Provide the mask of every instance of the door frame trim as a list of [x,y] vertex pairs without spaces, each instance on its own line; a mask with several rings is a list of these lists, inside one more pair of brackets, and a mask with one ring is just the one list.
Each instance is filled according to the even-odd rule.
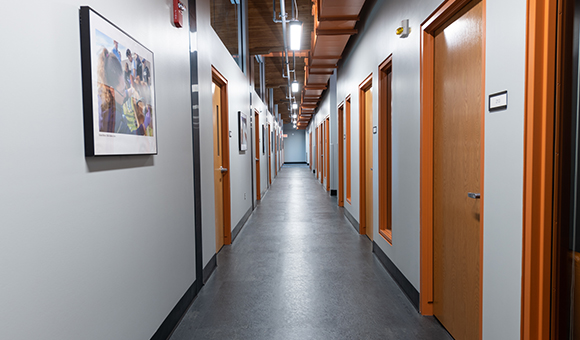
[[260,114],[258,109],[254,109],[254,113],[255,147],[254,146],[255,154],[256,180],[256,201],[261,201],[261,170],[260,133],[262,129],[259,118]]
[[344,110],[345,106],[344,101],[339,104],[337,109],[338,115],[338,172],[338,206],[344,207],[344,145],[345,141],[344,134],[345,134],[344,127]]
[[221,102],[222,108],[221,113],[222,129],[221,140],[223,148],[222,149],[222,165],[229,170],[223,177],[223,197],[224,231],[224,245],[231,245],[231,199],[230,176],[231,169],[230,166],[230,154],[229,131],[229,117],[228,94],[228,81],[212,64],[211,68],[212,74],[212,81],[219,85],[221,89]]
[[330,143],[329,139],[330,129],[330,124],[329,115],[325,120],[325,146],[326,158],[325,163],[326,161],[326,167],[325,171],[326,175],[326,191],[330,193]]
[[366,211],[367,207],[366,200],[366,175],[363,167],[366,163],[366,150],[365,146],[366,134],[365,128],[366,122],[366,109],[364,95],[366,91],[372,88],[373,78],[373,74],[371,73],[361,82],[358,88],[359,98],[359,233],[362,235],[366,235]]
[[556,102],[556,40],[554,36],[557,28],[558,11],[557,2],[548,0],[527,0],[527,9],[525,105],[524,143],[523,238],[522,271],[521,339],[550,339],[551,314],[550,310],[552,270],[552,196],[554,168],[553,160],[554,140],[554,113]]
[[[434,276],[433,261],[433,160],[433,122],[434,102],[433,93],[434,71],[434,32],[473,0],[447,0],[436,9],[421,25],[421,150],[420,161],[420,247],[421,251],[420,260],[420,312],[424,315],[433,315],[433,280]],[[484,177],[485,115],[485,65],[486,27],[486,0],[481,0],[483,7],[483,13],[482,24],[483,28],[482,41],[482,79],[481,116],[482,122],[481,129],[481,167],[480,178],[482,199],[480,201],[480,271],[479,294],[480,305],[479,339],[482,339],[483,313],[482,303],[483,281],[483,247]]]

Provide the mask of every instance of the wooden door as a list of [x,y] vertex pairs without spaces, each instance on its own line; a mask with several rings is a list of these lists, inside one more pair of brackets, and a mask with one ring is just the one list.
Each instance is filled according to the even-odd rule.
[[324,131],[323,124],[319,124],[319,147],[320,153],[319,151],[320,159],[319,157],[320,175],[320,182],[323,183],[324,179],[324,172],[325,168],[324,163],[324,159],[326,156],[324,153],[324,146],[323,142],[324,136]]
[[329,141],[329,118],[327,118],[325,122],[325,150],[326,160],[325,169],[326,177],[326,190],[330,192],[330,162]]
[[312,161],[312,155],[313,151],[312,144],[312,129],[309,134],[309,167],[311,171],[313,166]]
[[480,200],[468,197],[468,193],[480,194],[482,106],[482,49],[483,43],[482,2],[469,4],[436,32],[434,43],[434,67],[433,158],[433,267],[434,271],[433,288],[433,306],[434,314],[455,339],[478,339],[480,335],[480,217]]
[[222,107],[221,88],[217,83],[212,83],[213,91],[212,108],[213,106],[213,127],[214,173],[215,210],[216,253],[220,251],[224,244],[224,222],[223,213],[224,209],[223,198],[223,194],[224,190],[223,185],[223,177],[222,168],[224,170],[223,163],[222,120]]
[[344,154],[344,124],[343,120],[344,110],[344,106],[340,106],[338,110],[338,156],[338,192],[338,205],[342,207],[344,206]]
[[361,140],[364,144],[364,169],[360,169],[364,174],[364,193],[365,198],[364,202],[365,226],[365,232],[369,239],[373,241],[373,149],[372,145],[373,139],[372,123],[373,125],[372,115],[373,111],[372,106],[372,87],[368,87],[364,92],[364,112],[362,113],[364,116],[364,132]]
[[255,149],[256,183],[256,199],[261,201],[261,189],[260,156],[260,136],[261,126],[259,117],[259,113],[256,109],[255,114],[255,129],[254,127],[255,133]]

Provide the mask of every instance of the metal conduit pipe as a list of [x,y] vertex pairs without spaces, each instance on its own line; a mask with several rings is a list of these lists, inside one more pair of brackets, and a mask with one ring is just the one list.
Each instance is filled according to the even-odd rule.
[[285,4],[285,0],[280,0],[280,5],[282,24],[283,32],[283,36],[285,56],[285,65],[286,73],[288,76],[288,97],[290,98],[292,97],[291,86],[291,80],[289,75],[290,73],[289,66],[288,53],[287,34],[287,30],[286,26],[287,22],[286,19]]

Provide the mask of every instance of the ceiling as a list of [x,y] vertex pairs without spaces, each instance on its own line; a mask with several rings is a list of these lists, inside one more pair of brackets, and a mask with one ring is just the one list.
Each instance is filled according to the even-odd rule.
[[[350,36],[357,33],[355,27],[365,0],[296,0],[298,12],[297,19],[303,23],[302,34],[302,49],[296,53],[296,57],[289,56],[290,69],[296,72],[290,76],[301,84],[301,92],[295,96],[300,107],[297,127],[303,128],[307,126],[319,103],[322,95],[328,86],[328,82],[342,55]],[[255,54],[263,56],[265,61],[265,74],[266,88],[273,88],[274,104],[278,104],[278,110],[285,124],[291,122],[288,95],[288,79],[283,78],[285,66],[283,57],[284,45],[282,24],[273,22],[273,0],[248,0],[248,48],[253,63]],[[211,0],[212,24],[233,56],[237,54],[237,32],[230,26],[237,21],[235,12],[232,8],[230,0]],[[285,0],[288,19],[292,19],[292,0]],[[275,0],[276,12],[280,14],[280,0]]]
[[[286,124],[291,122],[289,107],[289,102],[286,98],[288,93],[288,80],[282,77],[284,66],[284,59],[281,52],[284,51],[283,31],[282,24],[273,22],[273,0],[248,0],[248,21],[249,49],[250,55],[265,55],[266,88],[274,88],[274,104],[278,104],[278,111]],[[303,23],[302,49],[307,50],[311,42],[311,34],[314,24],[312,13],[312,0],[296,0],[298,11],[297,19]],[[296,64],[294,68],[294,60],[290,53],[290,69],[295,69],[297,79],[302,85],[304,78],[305,58],[306,52],[298,53],[296,59]],[[280,14],[280,1],[276,0],[276,11]],[[286,11],[291,17],[291,8],[286,6]],[[286,5],[290,7],[291,1],[286,1]]]

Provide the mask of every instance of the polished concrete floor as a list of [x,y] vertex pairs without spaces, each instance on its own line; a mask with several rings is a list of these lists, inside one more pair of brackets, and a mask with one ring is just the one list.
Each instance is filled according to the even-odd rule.
[[336,197],[330,197],[306,166],[284,166],[269,190],[231,246],[225,246],[217,256],[218,267],[205,285],[172,335],[171,340],[196,339],[436,339],[452,339],[435,318],[420,316],[416,310],[371,251],[372,245],[368,238],[357,233],[336,203]]

